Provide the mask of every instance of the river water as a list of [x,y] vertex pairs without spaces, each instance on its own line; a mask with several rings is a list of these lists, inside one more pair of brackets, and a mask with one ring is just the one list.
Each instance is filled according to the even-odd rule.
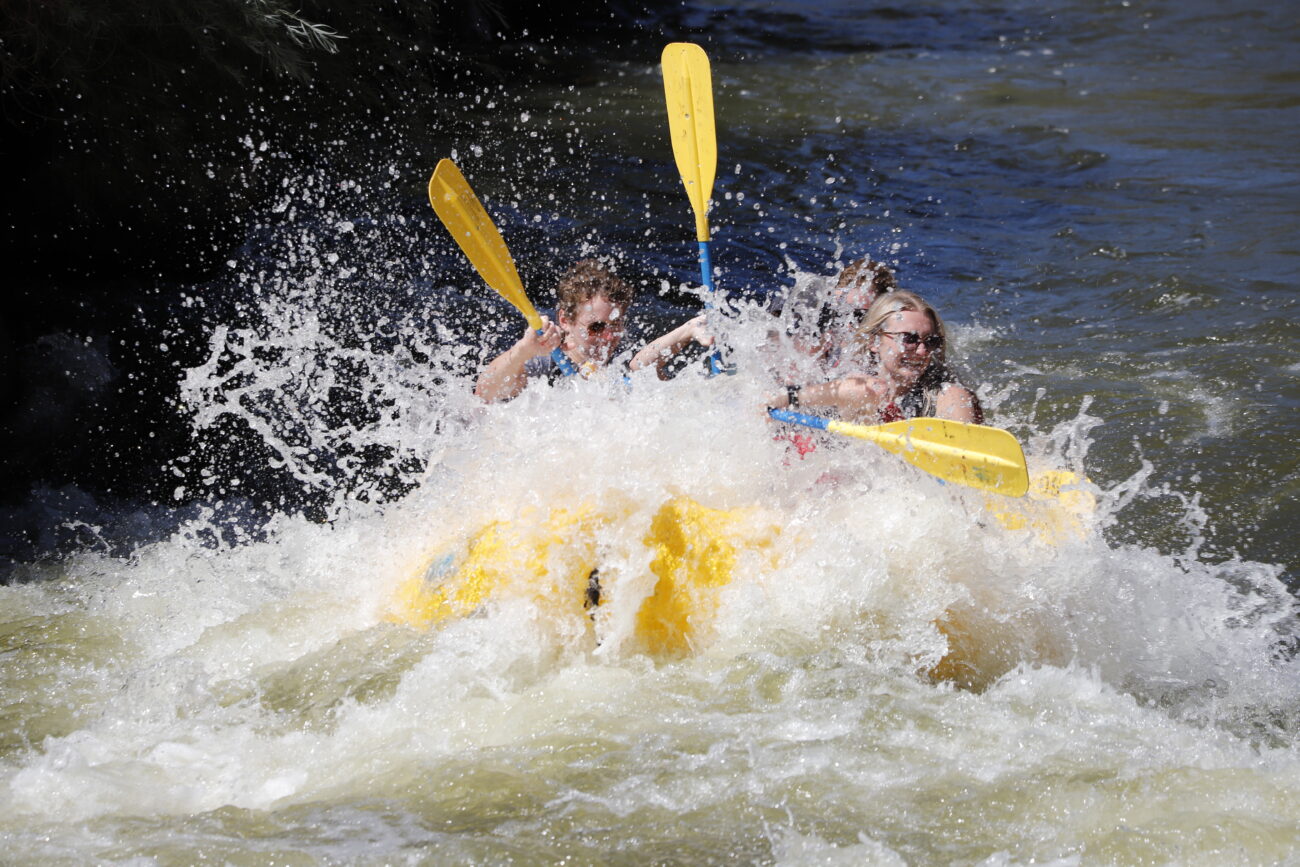
[[[1300,665],[1296,661],[1296,373],[1298,21],[1280,5],[1194,2],[1012,2],[890,7],[845,2],[692,4],[684,14],[712,59],[720,158],[712,242],[736,376],[581,382],[485,410],[468,392],[479,357],[514,339],[522,321],[478,282],[421,199],[431,165],[381,164],[365,177],[309,166],[251,129],[249,171],[282,172],[284,197],[257,216],[222,277],[186,292],[202,351],[174,384],[202,447],[175,460],[171,532],[129,551],[103,544],[31,566],[1,591],[0,828],[5,863],[254,864],[576,863],[979,864],[1273,864],[1300,858]],[[996,423],[1020,437],[1032,467],[1076,471],[1096,503],[1075,528],[1048,534],[1005,527],[992,513],[1013,507],[932,479],[862,442],[792,460],[761,414],[763,301],[864,253],[896,264],[902,284],[931,298],[952,324],[959,359]],[[434,132],[488,203],[541,306],[557,269],[591,251],[615,254],[643,292],[631,340],[677,322],[699,306],[690,213],[668,146],[656,53],[635,47],[583,82],[448,94],[457,117]],[[559,509],[601,515],[581,542],[602,570],[598,611],[518,592],[428,630],[393,622],[402,583],[497,520],[538,530]],[[651,529],[666,505],[686,501],[738,520],[731,577],[684,652],[649,652],[636,633],[637,610],[653,587]],[[268,477],[318,494],[322,509],[253,519],[239,504],[267,497]],[[577,555],[569,535],[515,575],[552,586]]]

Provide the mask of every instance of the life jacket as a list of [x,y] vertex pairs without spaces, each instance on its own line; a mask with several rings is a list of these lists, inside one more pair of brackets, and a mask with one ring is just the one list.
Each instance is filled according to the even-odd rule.
[[[548,385],[554,385],[565,380],[567,376],[549,353],[534,358],[525,363],[525,374],[528,379],[542,379]],[[626,377],[632,356],[627,353],[621,353],[609,362],[608,367],[616,370],[622,368]],[[578,367],[578,375],[585,380],[605,368],[599,367],[593,362],[588,361]]]

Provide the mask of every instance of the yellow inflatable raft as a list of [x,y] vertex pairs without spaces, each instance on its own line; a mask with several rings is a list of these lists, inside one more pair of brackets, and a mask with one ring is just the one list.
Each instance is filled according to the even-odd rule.
[[[493,521],[457,544],[426,555],[399,588],[388,619],[420,630],[470,615],[492,599],[531,599],[547,616],[587,622],[604,593],[639,593],[633,649],[659,656],[678,656],[692,652],[709,639],[721,590],[731,582],[741,557],[775,558],[774,543],[782,532],[776,515],[756,507],[726,510],[712,509],[684,496],[665,501],[648,519],[631,506],[558,508],[546,513],[534,509],[509,522]],[[1033,533],[1042,543],[1057,544],[1086,535],[1095,502],[1073,473],[1055,470],[1037,475],[1024,499],[989,496],[986,507],[1001,525],[1011,531]],[[600,581],[601,550],[616,527],[626,547],[626,527],[637,520],[649,572],[638,580]],[[960,671],[960,660],[946,659],[932,673],[940,677]],[[951,639],[958,639],[951,621],[939,625]],[[623,550],[622,562],[638,560]]]
[[[452,618],[468,616],[488,600],[505,597],[530,599],[554,616],[585,616],[599,603],[602,590],[597,572],[601,530],[629,518],[627,510],[603,511],[585,507],[574,510],[558,508],[543,517],[531,512],[512,522],[495,522],[476,532],[461,546],[436,554],[401,585],[389,619],[418,628],[429,628]],[[712,623],[721,589],[731,581],[740,554],[768,551],[780,530],[756,509],[717,510],[681,496],[667,501],[654,513],[640,542],[647,548],[652,586],[637,610],[635,631],[638,648],[653,655],[680,655],[694,650]]]

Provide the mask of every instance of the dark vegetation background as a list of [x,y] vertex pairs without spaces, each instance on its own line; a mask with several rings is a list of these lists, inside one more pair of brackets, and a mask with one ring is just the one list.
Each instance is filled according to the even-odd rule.
[[[6,167],[2,241],[6,288],[0,306],[0,566],[68,544],[87,542],[66,519],[127,521],[105,502],[157,503],[175,480],[160,477],[159,464],[187,448],[188,422],[163,399],[174,393],[178,368],[200,361],[202,346],[184,334],[182,291],[204,279],[246,239],[246,218],[264,205],[282,179],[273,172],[249,172],[250,148],[239,142],[264,130],[298,159],[328,159],[334,168],[374,165],[372,148],[413,165],[433,166],[458,122],[450,92],[472,92],[508,81],[582,81],[618,46],[622,57],[639,43],[654,57],[665,39],[684,36],[672,10],[635,0],[597,0],[576,4],[504,0],[394,0],[370,3],[312,0],[292,5],[270,0],[0,0],[0,155]],[[412,199],[423,197],[424,173],[410,175]]]

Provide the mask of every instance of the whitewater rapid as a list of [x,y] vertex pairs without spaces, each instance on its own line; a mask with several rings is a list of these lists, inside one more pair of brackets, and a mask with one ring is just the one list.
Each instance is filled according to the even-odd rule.
[[[1230,851],[1258,862],[1293,852],[1300,837],[1300,757],[1295,732],[1300,671],[1287,649],[1296,613],[1274,566],[1238,561],[1214,564],[1106,541],[1105,525],[1144,480],[1101,491],[1084,533],[1052,541],[999,525],[983,493],[940,483],[868,444],[827,441],[805,460],[797,458],[761,411],[765,385],[740,327],[734,336],[742,373],[726,379],[611,377],[528,392],[508,406],[480,407],[463,380],[442,378],[415,404],[364,435],[401,438],[430,456],[415,490],[384,506],[345,499],[323,523],[285,515],[240,536],[208,514],[124,558],[87,552],[66,559],[47,580],[4,587],[5,733],[0,832],[22,860],[175,857],[205,851],[233,861],[298,851],[321,863],[409,860],[654,860],[658,851],[789,863],[1062,860],[1085,850],[1100,860],[1212,861]],[[554,617],[527,598],[505,598],[428,631],[390,622],[397,588],[432,557],[485,525],[586,503],[612,507],[619,517],[598,533],[605,601],[597,616]],[[657,509],[676,496],[719,510],[748,510],[777,531],[771,550],[743,553],[712,624],[689,654],[660,657],[640,652],[628,636],[647,582],[646,528]],[[1031,466],[1087,453],[1085,412],[1057,430],[1028,430]],[[961,676],[936,682],[929,674],[959,640],[965,643]],[[192,372],[191,395],[212,394],[219,372]]]

